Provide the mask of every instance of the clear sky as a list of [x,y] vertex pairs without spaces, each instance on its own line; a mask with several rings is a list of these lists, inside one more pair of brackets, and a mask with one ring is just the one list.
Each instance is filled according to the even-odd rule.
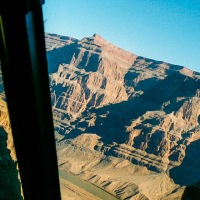
[[45,4],[43,6],[43,16],[45,24],[45,32],[58,34],[73,37],[79,39],[92,36],[95,33],[99,34],[105,39],[112,43],[137,55],[170,63],[185,66],[192,70],[200,72],[200,0],[45,0]]

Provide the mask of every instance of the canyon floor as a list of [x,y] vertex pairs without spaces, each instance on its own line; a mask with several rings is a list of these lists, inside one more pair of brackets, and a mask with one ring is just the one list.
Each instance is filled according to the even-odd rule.
[[62,200],[85,200],[83,199],[88,200],[98,200],[100,199],[96,197],[82,189],[71,183],[61,178],[60,177],[60,182],[61,196]]

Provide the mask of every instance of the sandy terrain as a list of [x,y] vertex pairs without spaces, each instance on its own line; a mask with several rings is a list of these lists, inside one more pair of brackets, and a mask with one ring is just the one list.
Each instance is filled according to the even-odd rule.
[[61,178],[60,177],[60,182],[61,194],[62,200],[98,200],[100,199],[96,197],[82,189],[65,180]]

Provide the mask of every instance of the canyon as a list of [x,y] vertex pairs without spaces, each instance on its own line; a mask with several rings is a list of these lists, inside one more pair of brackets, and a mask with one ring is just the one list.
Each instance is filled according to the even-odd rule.
[[48,60],[51,94],[59,167],[68,171],[109,192],[120,199],[179,199],[186,185],[192,184],[198,181],[200,176],[198,169],[198,159],[200,132],[200,73],[193,71],[186,67],[180,66],[135,55],[108,42],[98,34],[78,40],[70,37],[53,34],[45,34]]
[[[119,199],[144,200],[171,200],[180,199],[186,186],[200,181],[199,163],[200,141],[200,73],[193,71],[186,67],[175,65],[162,61],[158,61],[133,54],[112,44],[97,34],[79,40],[68,36],[46,33],[45,37],[49,75],[49,83],[55,132],[55,136],[59,168],[68,172],[108,192]],[[11,158],[16,161],[8,114],[6,108],[6,99],[3,89],[3,83],[1,78],[0,89],[1,93],[0,114],[0,124],[8,134],[7,146],[11,150]],[[64,195],[69,184],[61,179],[61,190]],[[80,194],[85,197],[85,192]]]

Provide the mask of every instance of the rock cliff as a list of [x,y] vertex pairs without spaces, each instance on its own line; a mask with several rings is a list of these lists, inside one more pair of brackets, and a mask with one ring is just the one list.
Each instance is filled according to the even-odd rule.
[[0,189],[0,199],[12,200],[14,199],[18,200],[22,200],[21,186],[20,182],[19,173],[17,167],[16,157],[15,154],[11,131],[10,128],[9,118],[5,101],[1,99],[0,100]]
[[[183,161],[186,157],[196,163],[198,159],[195,155],[194,150],[190,150],[193,145],[199,141],[200,136],[200,74],[185,67],[141,57],[126,51],[110,43],[97,34],[78,40],[68,37],[63,40],[61,35],[46,34],[47,56],[49,67],[50,84],[58,157],[60,167],[80,176],[85,179],[112,193],[120,199],[179,199],[183,191],[184,185],[197,181],[196,165],[192,165],[181,180],[176,170],[187,168],[188,162]],[[193,177],[189,182],[183,181],[189,177]],[[151,184],[147,186],[148,179]],[[151,187],[152,182],[155,188]],[[163,181],[157,181],[157,178]]]
[[[52,107],[59,167],[72,173],[94,184],[111,193],[120,199],[140,200],[145,199],[165,200],[180,199],[186,185],[199,181],[199,175],[198,169],[199,165],[200,113],[200,73],[192,71],[185,67],[141,57],[120,48],[110,43],[97,34],[78,40],[71,37],[45,33]],[[16,160],[7,110],[3,91],[2,80],[0,79],[1,100],[0,105],[0,124],[8,134],[7,146],[11,151],[11,157]],[[5,144],[5,138],[0,140]]]

